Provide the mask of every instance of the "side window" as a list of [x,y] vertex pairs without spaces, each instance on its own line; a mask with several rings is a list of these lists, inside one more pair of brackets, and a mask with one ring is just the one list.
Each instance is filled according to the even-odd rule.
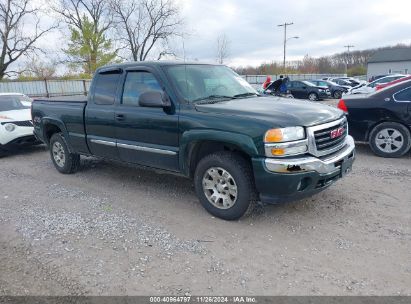
[[126,80],[125,80],[122,98],[122,104],[129,105],[138,106],[138,102],[139,96],[143,93],[147,91],[160,91],[162,90],[160,85],[152,73],[146,72],[141,72],[135,71],[137,72],[128,72],[126,76]]
[[104,73],[96,75],[96,80],[94,95],[94,103],[101,105],[110,105],[114,104],[116,93],[118,82],[121,74],[117,71],[112,72]]
[[295,88],[302,88],[304,86],[303,83],[299,82],[295,82],[294,85]]
[[399,92],[395,94],[394,95],[394,99],[397,101],[411,101],[411,87],[408,88]]

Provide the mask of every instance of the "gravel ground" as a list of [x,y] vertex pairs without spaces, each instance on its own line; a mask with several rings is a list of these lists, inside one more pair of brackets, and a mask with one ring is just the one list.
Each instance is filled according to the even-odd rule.
[[25,153],[10,155],[0,159],[0,295],[233,295],[411,295],[411,155],[396,160],[375,157],[366,146],[359,146],[357,159],[352,173],[325,191],[311,198],[288,204],[259,207],[248,217],[236,222],[228,222],[217,219],[205,212],[196,199],[192,182],[183,178],[125,166],[121,164],[88,158],[82,159],[81,171],[73,175],[61,175],[54,168],[44,147],[29,148]]

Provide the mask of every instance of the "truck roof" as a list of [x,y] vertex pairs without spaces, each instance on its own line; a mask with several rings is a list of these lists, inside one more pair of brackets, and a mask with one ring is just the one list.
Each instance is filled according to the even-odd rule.
[[141,61],[127,62],[123,63],[106,65],[98,69],[97,71],[108,69],[117,68],[127,68],[135,66],[149,66],[156,67],[160,66],[181,65],[219,65],[221,64],[213,63],[191,62],[183,61],[179,60],[165,61],[158,60],[160,61]]

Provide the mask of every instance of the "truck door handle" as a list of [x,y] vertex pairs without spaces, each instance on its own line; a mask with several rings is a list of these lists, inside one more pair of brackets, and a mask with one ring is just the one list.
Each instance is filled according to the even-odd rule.
[[115,117],[117,121],[123,121],[125,118],[124,114],[116,114],[116,116]]

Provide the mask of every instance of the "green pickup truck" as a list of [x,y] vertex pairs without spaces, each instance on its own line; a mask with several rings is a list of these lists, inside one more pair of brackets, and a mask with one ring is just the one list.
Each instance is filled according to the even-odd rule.
[[80,165],[80,155],[94,156],[159,169],[193,178],[197,195],[204,208],[213,215],[226,220],[235,220],[244,215],[255,202],[276,203],[299,199],[320,192],[351,170],[355,155],[354,141],[348,134],[347,120],[342,110],[312,102],[261,96],[242,78],[226,66],[192,63],[160,62],[137,62],[107,66],[97,70],[87,98],[40,99],[33,102],[32,113],[35,136],[49,146],[51,158],[57,170],[63,173],[74,173]]

